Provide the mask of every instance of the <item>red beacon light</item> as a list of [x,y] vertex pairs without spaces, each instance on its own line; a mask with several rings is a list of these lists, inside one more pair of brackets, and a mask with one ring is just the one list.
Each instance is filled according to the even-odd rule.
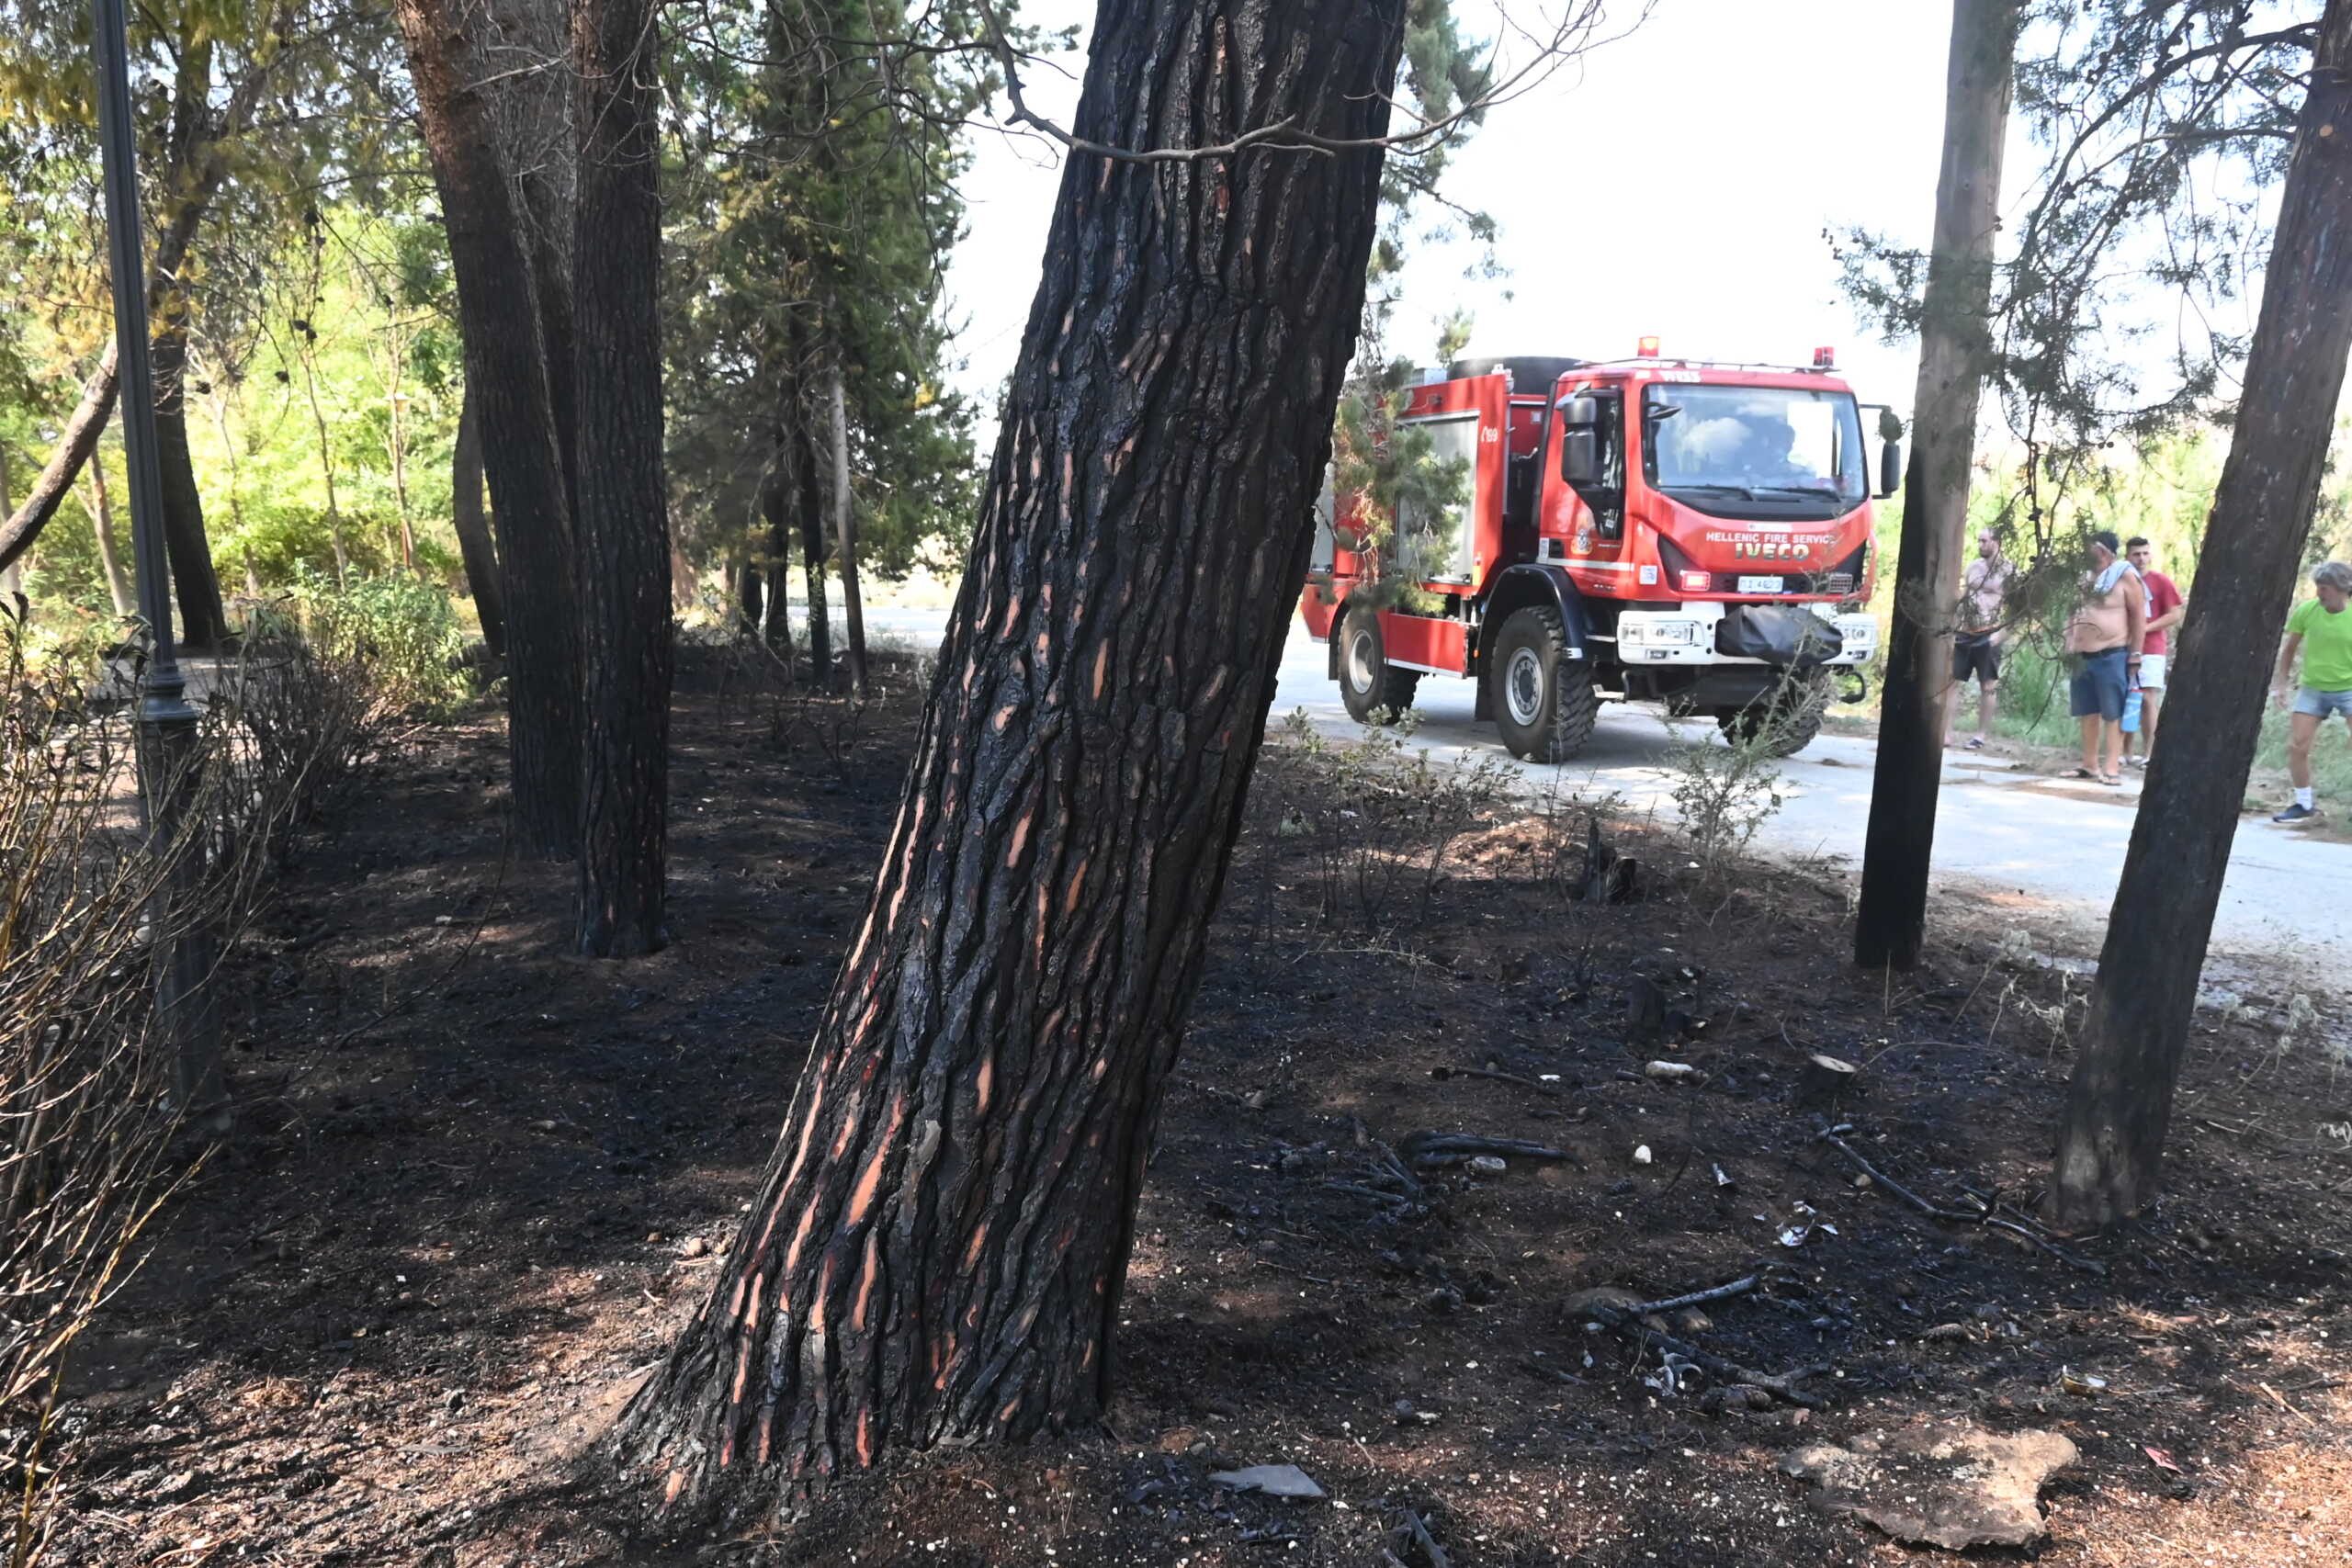
[[1659,356],[1661,349],[1661,339],[1656,335],[1646,335],[1639,338],[1637,345],[1637,354],[1639,357],[1655,358]]
[[1836,363],[1835,349],[1830,346],[1818,346],[1815,351],[1813,361],[1813,369],[1823,371],[1834,369]]

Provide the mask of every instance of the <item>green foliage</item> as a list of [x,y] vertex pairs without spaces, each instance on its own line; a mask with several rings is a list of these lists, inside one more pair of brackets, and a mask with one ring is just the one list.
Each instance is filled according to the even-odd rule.
[[304,640],[324,659],[365,671],[366,682],[387,711],[429,718],[446,717],[469,695],[469,682],[461,663],[464,637],[447,592],[403,574],[352,577],[339,588],[330,577],[307,574],[277,605],[261,610],[261,624],[299,624]]
[[[946,388],[954,326],[945,317],[940,260],[959,233],[965,208],[953,185],[967,160],[955,130],[986,100],[994,74],[971,52],[910,51],[899,41],[916,30],[902,6],[821,2],[703,15],[704,38],[672,52],[685,134],[665,195],[672,234],[665,308],[677,538],[697,566],[733,558],[759,533],[761,493],[784,470],[802,480],[781,445],[787,431],[808,431],[831,452],[822,378],[832,366],[843,368],[863,569],[885,579],[902,578],[926,558],[959,562],[978,502],[968,406]],[[978,32],[977,13],[954,5],[921,17],[922,27],[968,39]]]
[[[2226,410],[2230,367],[2244,356],[2247,341],[2219,324],[2239,316],[2269,247],[2270,191],[2283,177],[2310,58],[2316,6],[2290,7],[2262,0],[2028,0],[2016,49],[2015,112],[2044,155],[2021,217],[2006,221],[1995,284],[1990,380],[2014,432],[2051,465],[2090,459],[2111,438],[2146,439]],[[1838,241],[1849,294],[1893,341],[1917,333],[1927,256],[1856,229]]]

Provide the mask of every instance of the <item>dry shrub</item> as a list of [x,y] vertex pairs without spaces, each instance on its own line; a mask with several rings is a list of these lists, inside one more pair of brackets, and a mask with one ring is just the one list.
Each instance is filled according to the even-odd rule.
[[[168,1046],[176,1020],[158,1017],[160,986],[174,950],[220,953],[256,907],[287,838],[369,747],[390,712],[365,651],[317,648],[288,624],[259,626],[240,666],[222,673],[198,731],[194,767],[173,786],[183,806],[176,832],[152,829],[140,808],[133,703],[90,700],[109,683],[89,664],[29,665],[14,625],[0,642],[0,1493],[8,1499],[0,1535],[0,1568],[28,1568],[39,1559],[56,1521],[51,1505],[73,1447],[74,1423],[62,1400],[62,1376],[74,1343],[131,1275],[144,1229],[187,1170],[174,1139],[189,1131],[186,1069]],[[203,987],[175,1007],[197,1018],[213,1004]]]

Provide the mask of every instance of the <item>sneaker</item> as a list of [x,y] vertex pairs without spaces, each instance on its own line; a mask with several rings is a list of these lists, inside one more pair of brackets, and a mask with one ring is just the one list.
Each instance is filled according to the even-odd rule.
[[2295,804],[2270,818],[2276,824],[2299,824],[2315,818],[2318,814],[2314,808]]

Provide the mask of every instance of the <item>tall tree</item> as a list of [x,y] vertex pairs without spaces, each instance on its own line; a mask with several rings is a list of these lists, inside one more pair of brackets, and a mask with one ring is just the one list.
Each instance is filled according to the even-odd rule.
[[470,0],[395,0],[394,11],[407,46],[421,124],[439,194],[456,281],[469,394],[479,401],[485,467],[492,502],[509,653],[507,671],[509,732],[518,837],[527,852],[551,860],[571,857],[580,832],[580,635],[574,602],[570,491],[524,206],[505,159],[497,107],[483,86],[502,67],[486,41],[489,19]]
[[[186,404],[191,303],[185,278],[175,271],[154,312],[151,334],[151,359],[154,388],[156,445],[164,527],[184,645],[204,649],[220,647],[231,631],[211,556],[188,440]],[[195,168],[221,132],[213,113],[215,38],[219,19],[196,6],[182,6],[177,19],[167,163],[172,169]]]
[[452,521],[469,588],[490,654],[503,659],[506,650],[498,559],[485,509],[484,461],[478,408],[469,389],[462,390],[458,426],[451,456]]
[[594,455],[577,473],[576,581],[583,625],[582,767],[578,951],[586,957],[619,957],[650,953],[664,944],[668,729],[673,651],[660,325],[660,163],[655,0],[580,0],[575,8],[574,54],[580,78],[577,253],[596,258],[578,274],[575,297],[580,451]]
[[1954,0],[1947,83],[1947,113],[1933,240],[1921,321],[1921,352],[1897,570],[1894,614],[1856,931],[1857,962],[1907,969],[1917,964],[1923,941],[1936,810],[1941,774],[1943,695],[1950,674],[1953,598],[1963,541],[1982,384],[1991,360],[1989,323],[2000,182],[2019,17],[2019,0]]
[[[1259,744],[1360,308],[1379,198],[1380,154],[1400,45],[1403,0],[1103,0],[1040,287],[1010,389],[973,549],[872,909],[837,983],[763,1190],[708,1302],[625,1419],[621,1454],[673,1499],[765,1510],[829,1472],[872,1464],[887,1449],[1023,1436],[1085,1422],[1102,1411],[1150,1123],[1173,1064]],[[1249,134],[1276,143],[1317,137],[1323,154],[1264,145],[1230,157],[1197,153]],[[1197,152],[1147,163],[1083,150],[1170,145]]]
[[2286,183],[2231,447],[2198,562],[2196,613],[2182,633],[2182,653],[2167,700],[2164,750],[2152,761],[2110,918],[2056,1150],[2051,1199],[2056,1219],[2070,1229],[2104,1225],[2136,1213],[2154,1193],[2179,1066],[2259,728],[2269,664],[2266,657],[2290,603],[2315,509],[2352,345],[2352,0],[2328,0]]

